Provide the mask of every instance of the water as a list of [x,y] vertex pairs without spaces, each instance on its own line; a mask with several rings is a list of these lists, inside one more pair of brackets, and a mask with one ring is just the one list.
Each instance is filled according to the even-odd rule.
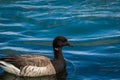
[[4,57],[8,55],[34,54],[40,54],[45,55],[52,59],[53,57],[52,45],[52,41],[55,37],[59,35],[66,36],[69,40],[74,46],[73,48],[66,47],[64,48],[63,49],[64,56],[67,62],[67,70],[68,74],[67,76],[55,77],[57,76],[52,77],[30,78],[21,79],[23,78],[17,78],[13,75],[4,73],[4,72],[1,68],[0,71],[1,74],[0,79],[3,80],[48,80],[46,79],[55,80],[120,80],[120,0],[0,0],[0,57]]

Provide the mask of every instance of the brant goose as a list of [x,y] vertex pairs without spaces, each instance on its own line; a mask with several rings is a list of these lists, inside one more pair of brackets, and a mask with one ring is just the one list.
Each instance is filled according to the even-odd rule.
[[72,46],[65,37],[61,36],[57,36],[59,37],[56,37],[53,41],[54,59],[52,60],[51,60],[48,58],[44,56],[38,55],[29,55],[13,56],[8,56],[5,58],[0,59],[0,67],[4,69],[2,70],[4,70],[9,73],[14,74],[18,76],[25,76],[30,77],[43,76],[56,74],[62,72],[66,70],[66,63],[62,54],[62,47],[65,46]]

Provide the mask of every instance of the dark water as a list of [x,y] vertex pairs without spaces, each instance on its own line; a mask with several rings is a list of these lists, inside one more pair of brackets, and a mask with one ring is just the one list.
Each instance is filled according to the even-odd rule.
[[2,69],[0,69],[1,76],[0,77],[1,80],[57,80],[120,80],[120,0],[0,0],[0,57],[5,57],[6,55],[33,54],[40,54],[45,55],[52,59],[53,57],[52,45],[52,41],[56,36],[61,35],[66,36],[69,40],[74,46],[73,48],[65,47],[63,50],[64,56],[67,62],[67,70],[68,74],[66,77],[65,75],[58,78],[55,76],[50,77],[32,78],[17,78],[13,75],[8,74],[4,73]]

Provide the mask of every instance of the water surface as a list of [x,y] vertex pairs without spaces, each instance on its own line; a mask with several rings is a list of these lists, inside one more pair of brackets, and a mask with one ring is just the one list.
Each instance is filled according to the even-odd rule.
[[13,75],[4,73],[4,72],[1,68],[0,71],[1,74],[0,79],[3,80],[8,80],[12,79],[19,80],[47,80],[48,78],[52,80],[120,80],[120,0],[0,0],[0,57],[4,57],[8,55],[34,54],[40,54],[45,55],[52,59],[53,57],[52,45],[52,41],[55,37],[60,35],[65,36],[69,39],[68,40],[75,46],[72,48],[67,47],[63,48],[63,50],[64,56],[67,62],[67,69],[68,75],[66,76],[64,75],[59,77],[55,76],[36,78],[17,78]]

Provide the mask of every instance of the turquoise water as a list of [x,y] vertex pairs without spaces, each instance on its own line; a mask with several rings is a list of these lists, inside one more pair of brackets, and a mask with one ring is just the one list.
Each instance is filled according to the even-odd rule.
[[29,78],[17,78],[13,75],[4,73],[4,72],[1,68],[0,71],[0,80],[49,80],[104,80],[120,80],[120,0],[0,0],[0,57],[4,57],[8,55],[34,54],[40,54],[45,55],[52,59],[53,57],[52,45],[52,41],[55,37],[60,35],[65,36],[69,39],[68,40],[75,46],[73,48],[65,47],[63,49],[64,56],[67,62],[67,70],[68,74],[63,76],[55,77]]

